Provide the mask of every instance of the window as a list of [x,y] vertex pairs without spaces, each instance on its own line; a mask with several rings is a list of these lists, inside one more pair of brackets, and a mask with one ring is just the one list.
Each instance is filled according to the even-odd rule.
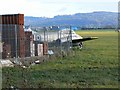
[[39,40],[40,38],[38,35],[37,39]]

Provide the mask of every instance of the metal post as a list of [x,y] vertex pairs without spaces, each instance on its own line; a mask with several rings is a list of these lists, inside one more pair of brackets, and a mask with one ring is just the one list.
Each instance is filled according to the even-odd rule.
[[3,46],[2,37],[2,24],[0,24],[0,59],[2,59]]
[[70,25],[70,45],[72,48],[72,30]]
[[44,31],[44,43],[45,41],[45,29]]
[[[2,26],[1,22],[2,24],[1,15],[0,17],[0,50],[1,48],[0,53],[0,61],[2,60]],[[2,90],[2,67],[1,61],[0,63],[0,90]]]
[[17,45],[17,26],[15,24],[15,43],[16,53],[15,58],[17,65],[18,63],[18,53],[17,48],[18,50]]
[[61,55],[61,60],[63,55],[62,54],[62,46],[61,37],[62,39],[61,34],[61,30],[60,33],[60,47],[61,51],[60,49]]

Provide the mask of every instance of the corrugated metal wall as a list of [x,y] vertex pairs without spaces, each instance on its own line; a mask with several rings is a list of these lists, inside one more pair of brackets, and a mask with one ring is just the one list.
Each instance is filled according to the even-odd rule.
[[[24,23],[24,14],[14,14],[10,15],[2,15],[2,41],[4,44],[3,46],[9,45],[11,47],[11,51],[8,52],[12,52],[10,54],[11,57],[25,57],[25,44],[24,39],[25,35],[23,27]],[[2,53],[3,58],[7,58],[7,55],[5,50],[3,50],[3,55]]]

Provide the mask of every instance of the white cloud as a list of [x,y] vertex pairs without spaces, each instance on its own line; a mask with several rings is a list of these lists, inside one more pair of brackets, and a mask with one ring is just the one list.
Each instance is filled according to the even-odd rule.
[[119,0],[32,0],[35,1],[43,3],[63,3],[76,2],[119,2]]
[[6,14],[9,13],[7,14],[12,13],[19,13],[20,11],[20,13],[24,12],[24,9],[27,2],[23,0],[20,1],[16,0],[8,0],[10,1],[6,0],[0,0],[0,11],[4,14]]
[[72,14],[82,12],[90,12],[98,10],[103,11],[117,11],[117,4],[119,0],[88,0],[90,1],[86,0],[0,0],[0,14],[5,14],[22,13],[26,15],[24,16],[42,16],[53,17],[55,15]]
[[56,12],[64,12],[68,9],[65,7],[63,7],[61,8]]

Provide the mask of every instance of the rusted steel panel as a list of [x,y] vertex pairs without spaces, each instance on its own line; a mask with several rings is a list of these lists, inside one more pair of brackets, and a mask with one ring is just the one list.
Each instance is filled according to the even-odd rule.
[[[5,43],[10,45],[11,46],[10,50],[11,48],[11,57],[15,57],[16,56],[16,52],[17,50],[17,55],[20,57],[25,57],[25,39],[24,41],[25,36],[24,29],[23,30],[24,20],[24,14],[12,14],[8,15],[2,15],[2,28],[3,26],[2,31],[2,41]],[[16,43],[16,37],[17,39],[17,46]],[[3,49],[3,53],[5,52]],[[14,26],[9,26],[12,25]],[[15,26],[16,24],[16,28]],[[16,32],[18,33],[15,33]]]
[[49,43],[45,42],[43,44],[43,54],[46,55],[48,54],[48,44]]
[[31,44],[32,38],[31,40],[32,32],[25,32],[25,55],[26,57],[30,57],[31,55]]
[[3,50],[4,52],[2,54],[2,58],[10,58],[11,56],[11,45],[7,44],[4,44],[3,46]]

